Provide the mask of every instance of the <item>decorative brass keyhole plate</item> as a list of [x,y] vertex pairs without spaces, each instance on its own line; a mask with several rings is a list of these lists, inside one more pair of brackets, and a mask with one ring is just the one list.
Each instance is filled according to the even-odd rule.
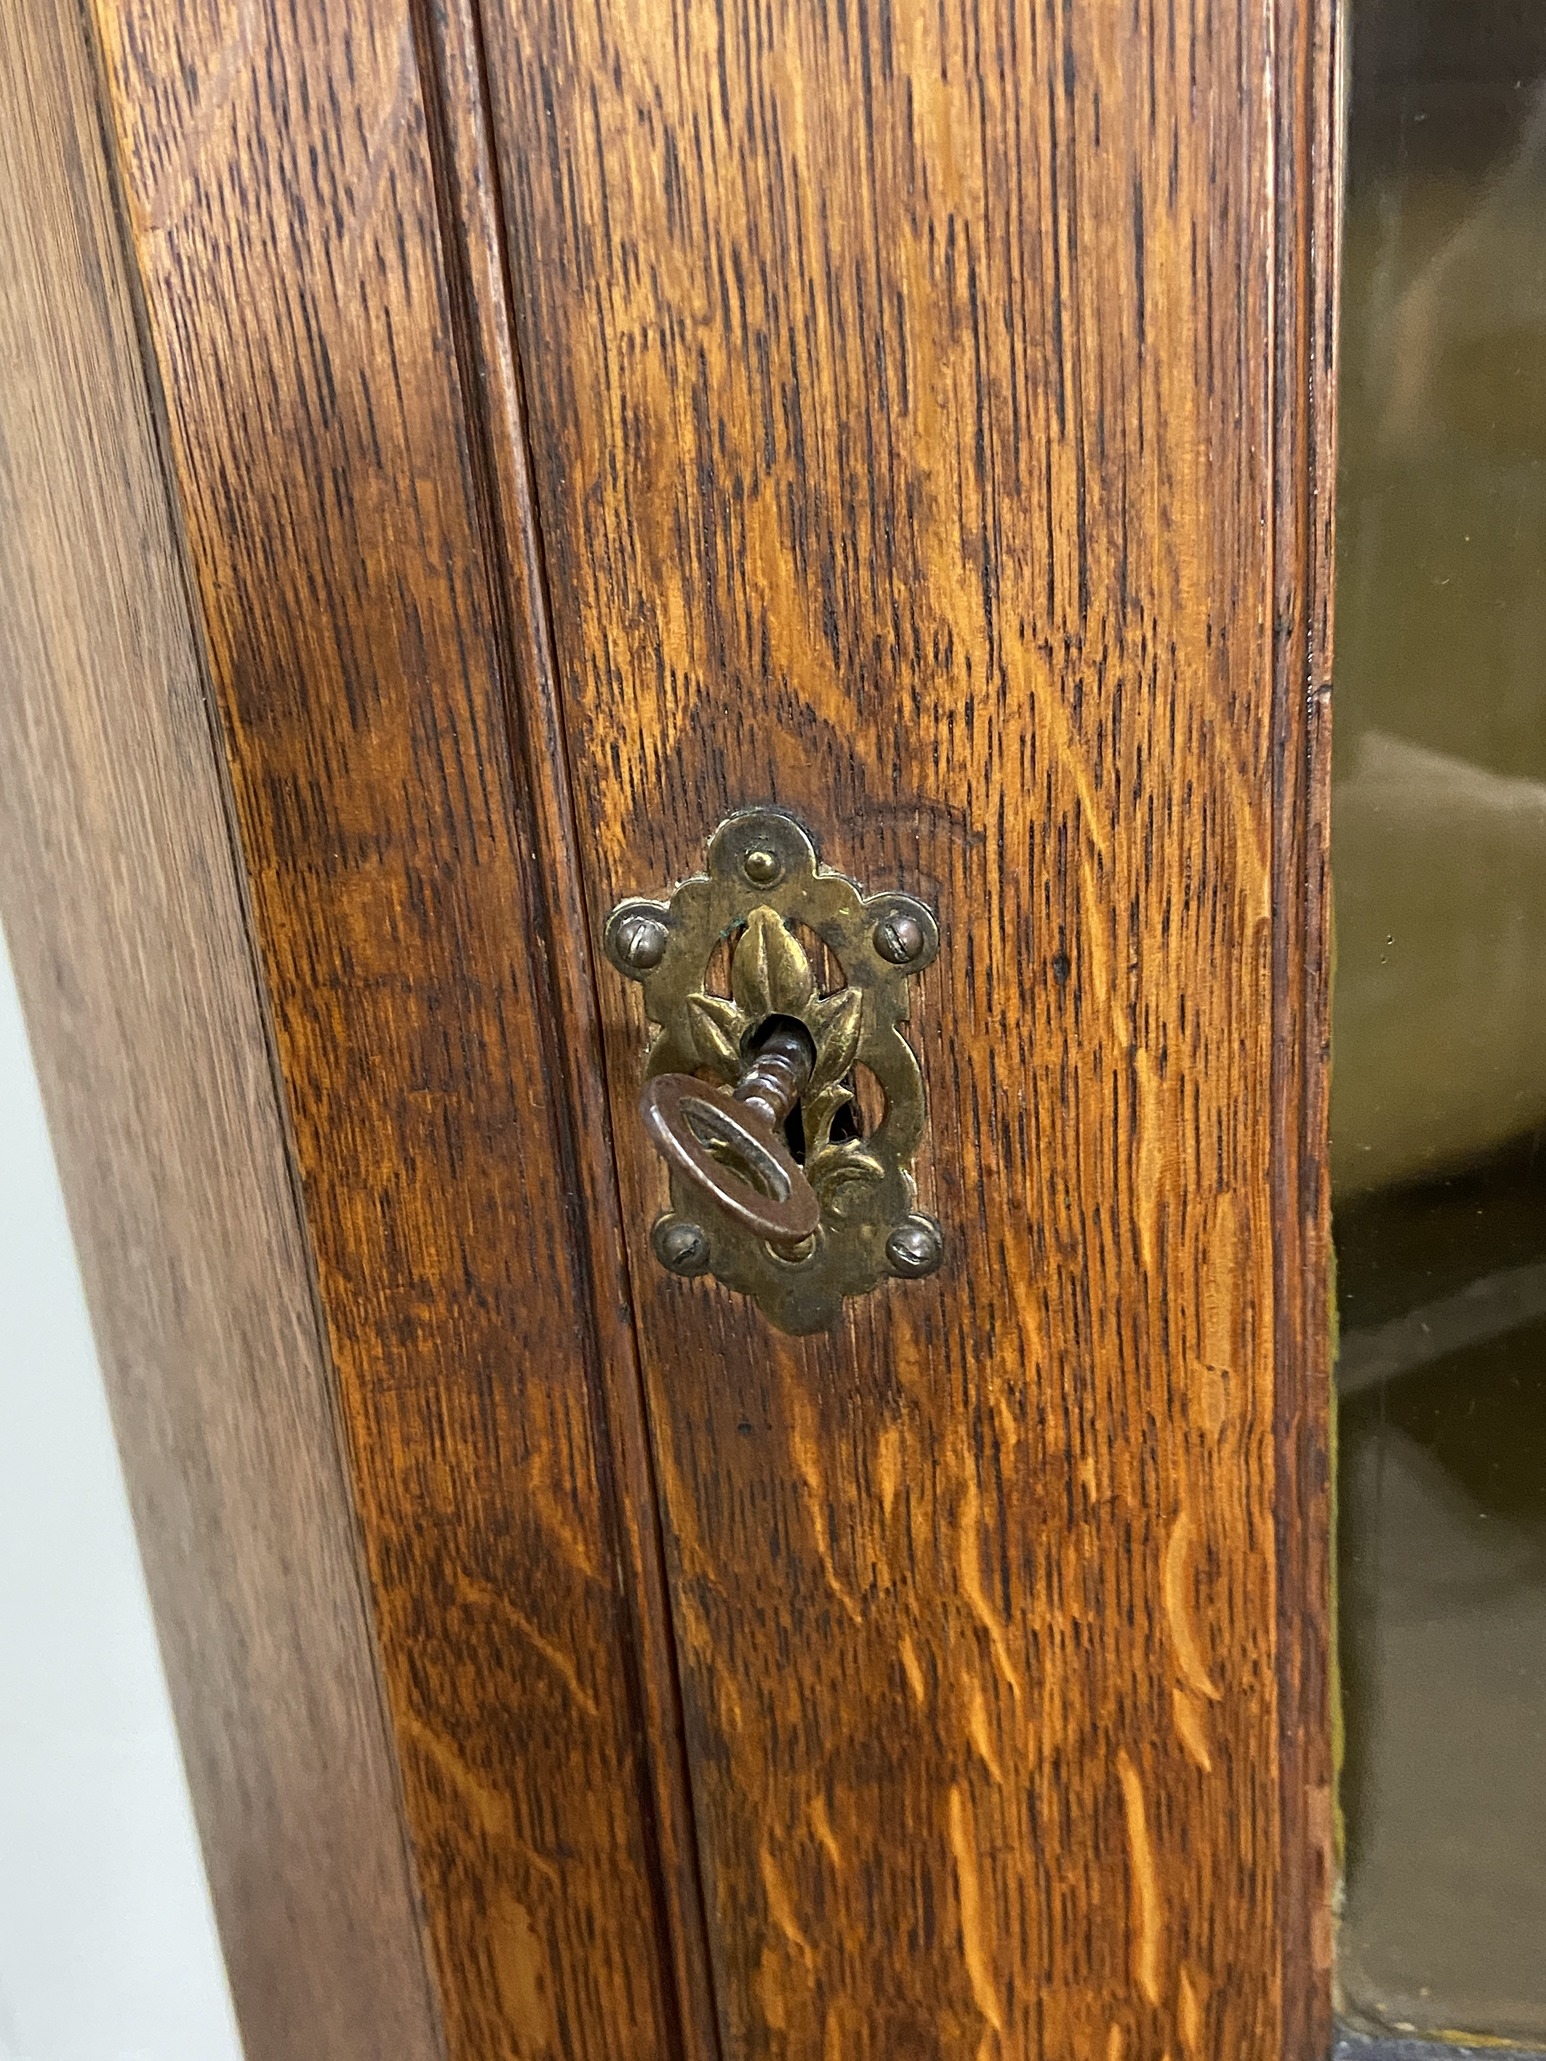
[[[931,1274],[944,1252],[938,1224],[915,1210],[911,1163],[924,1132],[926,1100],[918,1061],[900,1028],[909,1015],[909,980],[935,957],[940,939],[934,915],[920,900],[899,891],[866,896],[853,881],[820,865],[806,830],[783,812],[762,807],[733,814],[708,843],[707,871],[680,884],[667,902],[637,898],[622,901],[607,918],[603,945],[613,966],[641,984],[654,1035],[648,1050],[641,1108],[648,1133],[670,1168],[672,1210],[655,1223],[651,1241],[660,1263],[680,1275],[706,1274],[753,1298],[778,1328],[801,1335],[831,1328],[845,1298],[867,1292],[887,1277]],[[841,970],[842,984],[825,992],[795,925],[816,938]],[[883,1098],[884,1114],[864,1136],[855,1069],[867,1069]],[[710,987],[711,960],[730,939],[728,994]]]

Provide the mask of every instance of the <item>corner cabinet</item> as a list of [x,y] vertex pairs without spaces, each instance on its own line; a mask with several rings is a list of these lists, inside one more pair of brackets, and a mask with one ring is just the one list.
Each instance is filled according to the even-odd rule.
[[1337,62],[1330,0],[1008,0],[937,7],[889,0],[93,0],[18,0],[0,20],[0,894],[49,1094],[250,2061],[1322,2061],[1330,2043],[1325,874]]

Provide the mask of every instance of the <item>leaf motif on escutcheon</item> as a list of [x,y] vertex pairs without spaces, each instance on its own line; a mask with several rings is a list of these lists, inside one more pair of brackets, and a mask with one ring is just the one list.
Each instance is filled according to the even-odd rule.
[[818,1006],[812,1028],[815,1045],[815,1056],[810,1085],[811,1091],[818,1092],[842,1080],[851,1073],[859,1051],[862,1024],[863,996],[857,989],[848,988]]
[[741,1067],[741,1038],[748,1025],[741,1011],[729,998],[699,990],[687,997],[687,1013],[695,1053],[701,1065],[712,1069],[730,1084],[734,1085]]
[[802,1017],[815,994],[815,979],[805,952],[775,911],[765,906],[752,910],[733,955],[731,967],[731,993],[742,1011],[757,1025],[773,1014]]

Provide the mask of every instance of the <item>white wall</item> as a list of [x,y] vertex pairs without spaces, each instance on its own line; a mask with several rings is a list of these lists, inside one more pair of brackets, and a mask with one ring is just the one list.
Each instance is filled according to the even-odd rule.
[[8,959],[0,944],[0,2061],[239,2061],[240,2052],[94,1348]]

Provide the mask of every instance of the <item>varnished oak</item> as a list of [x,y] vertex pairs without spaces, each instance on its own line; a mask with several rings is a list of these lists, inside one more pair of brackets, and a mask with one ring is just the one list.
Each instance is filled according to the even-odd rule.
[[0,896],[70,1209],[248,2061],[436,2061],[443,2051],[406,1846],[327,1358],[319,1327],[214,738],[103,157],[94,78],[75,6],[25,0],[0,10]]
[[[200,7],[187,0],[95,0],[114,131],[337,1379],[403,1795],[453,2056],[759,2056],[774,2061],[1190,2061],[1321,2052],[1326,2021],[1324,805],[1335,197],[1333,16],[1321,0],[701,8],[664,0]],[[797,811],[832,865],[928,899],[946,931],[910,1026],[932,1097],[922,1196],[947,1229],[946,1270],[855,1304],[831,1339],[793,1343],[718,1288],[663,1277],[646,1242],[665,1187],[633,1115],[645,1033],[632,989],[596,973],[595,935],[614,898],[669,888],[727,809],[770,799]]]
[[480,285],[453,218],[476,204],[477,159],[462,133],[443,22],[396,4],[208,7],[180,0],[100,0],[97,12],[119,157],[232,779],[328,1334],[338,1373],[408,1818],[454,2061],[577,2055],[600,2061],[664,2061],[682,2051],[697,1914],[671,1671],[636,1379],[606,1219],[606,1136],[577,1138],[567,1096],[590,1060],[566,957],[585,946],[564,928],[573,890],[532,857],[551,829],[521,741],[536,689],[515,678],[540,639],[496,557],[511,507],[490,472],[481,369],[458,364],[459,335]]
[[491,1],[484,17],[521,360],[592,931],[616,897],[668,888],[727,809],[769,799],[795,809],[834,866],[924,895],[947,934],[912,1024],[933,1104],[924,1193],[950,1241],[943,1275],[857,1304],[832,1338],[795,1344],[713,1286],[664,1278],[646,1244],[665,1184],[632,1117],[645,1029],[621,982],[603,989],[614,1119],[665,1521],[720,2025],[727,2053],[789,2058],[1307,2056],[1325,2018],[1325,1959],[1307,1958],[1324,1854],[1324,1557],[1323,1412],[1310,1395],[1323,1250],[1315,1130],[1320,1058],[1319,735],[1308,701],[1324,651],[1325,410],[1311,426],[1309,377],[1325,372],[1329,80],[1324,19],[1286,4],[748,6]]
[[1334,1891],[1330,1560],[1331,1261],[1328,1133],[1330,1062],[1330,743],[1339,255],[1343,182],[1345,20],[1336,0],[1278,0],[1274,54],[1277,222],[1274,321],[1274,985],[1273,1104],[1278,1584],[1282,1837],[1282,2056],[1321,2056],[1331,2045],[1332,1904]]

